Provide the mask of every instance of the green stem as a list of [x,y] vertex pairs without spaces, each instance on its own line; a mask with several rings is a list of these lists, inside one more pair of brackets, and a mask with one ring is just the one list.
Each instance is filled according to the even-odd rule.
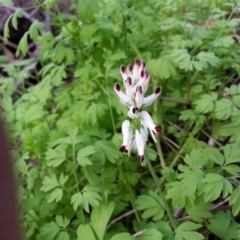
[[160,140],[158,135],[156,138],[157,138],[157,141],[156,145],[155,143],[156,147],[159,157],[161,166],[163,167],[161,168],[165,168],[166,166],[162,151]]
[[[111,118],[112,125],[114,133],[115,135],[116,133],[116,129],[114,119],[112,110],[112,106],[110,97],[109,93],[107,94],[108,100],[109,110]],[[109,89],[108,85],[108,81],[107,77],[105,77],[106,85],[107,85],[107,89]]]
[[173,98],[164,96],[160,98],[163,100],[173,102],[187,104],[187,105],[191,103],[191,101],[189,100],[181,99]]
[[[135,200],[135,195],[132,189],[132,188],[125,177],[124,172],[125,171],[123,171],[121,166],[118,167],[119,172],[122,176],[123,180],[123,182],[125,182],[131,196],[131,204],[133,209],[136,209]],[[138,222],[140,222],[140,217],[137,211],[135,211],[135,215]]]
[[[73,172],[76,184],[77,191],[80,192],[79,186],[78,183],[79,182],[77,176],[77,170],[75,167]],[[83,209],[81,205],[80,207],[81,218],[83,222],[84,223],[85,223],[85,219]],[[76,159],[75,158],[75,143],[72,147],[72,157],[74,163]]]
[[172,214],[169,207],[162,190],[160,185],[159,180],[153,168],[150,160],[148,158],[147,160],[146,159],[147,163],[147,164],[152,176],[158,191],[159,195],[160,198],[163,204],[168,216],[169,220],[170,221],[172,226],[174,230],[177,228],[177,223]]

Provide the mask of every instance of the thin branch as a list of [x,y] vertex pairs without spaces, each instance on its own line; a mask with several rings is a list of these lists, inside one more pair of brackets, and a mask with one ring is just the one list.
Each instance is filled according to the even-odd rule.
[[186,135],[187,133],[187,132],[175,124],[166,119],[163,119],[164,121],[168,123],[168,124],[172,126],[181,132]]
[[175,148],[180,149],[180,146],[177,144],[172,140],[165,136],[163,136],[163,138],[174,146]]
[[3,43],[4,41],[4,44],[9,46],[15,49],[19,48],[18,47],[17,45],[9,41],[6,43],[5,44],[4,39],[0,34],[0,39]]
[[130,211],[125,213],[122,215],[121,215],[113,220],[109,223],[106,229],[108,229],[113,225],[122,219],[131,215],[135,213],[137,211],[134,209]]
[[146,230],[147,232],[147,229],[143,229],[145,230],[142,230],[132,235],[132,236],[136,237],[142,235]]

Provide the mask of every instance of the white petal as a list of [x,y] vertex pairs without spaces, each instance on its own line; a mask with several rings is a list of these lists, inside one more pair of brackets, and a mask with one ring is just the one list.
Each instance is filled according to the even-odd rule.
[[142,85],[143,90],[143,94],[145,94],[148,88],[149,83],[150,79],[150,74],[147,72],[145,72],[145,78]]
[[114,90],[119,97],[121,101],[124,105],[129,106],[133,105],[133,102],[131,98],[126,95],[126,94],[121,91],[120,86],[117,82],[114,87]]
[[138,152],[138,156],[140,162],[141,160],[141,163],[144,159],[144,152],[145,146],[144,141],[141,134],[140,134],[139,130],[136,130],[135,133],[136,145]]
[[133,87],[132,88],[131,78],[129,77],[127,77],[124,83],[126,89],[126,93],[128,97],[132,99],[134,94]]
[[149,96],[144,98],[142,104],[142,106],[150,106],[153,102],[161,93],[161,87],[158,87],[155,91],[154,93]]
[[127,77],[126,69],[124,65],[121,65],[120,70],[121,76],[122,74],[123,81],[125,81]]
[[132,147],[132,130],[130,124],[131,123],[127,120],[125,120],[122,124],[123,143],[122,144],[120,148],[118,149],[123,152],[128,152],[129,155],[130,153],[130,151]]
[[145,146],[146,146],[148,139],[148,131],[146,127],[144,125],[140,130],[140,132],[144,141]]
[[135,99],[137,107],[140,108],[142,106],[143,98],[142,87],[140,86],[138,86],[136,90],[136,94]]
[[[143,124],[144,125],[151,131],[155,132],[156,133],[160,133],[162,132],[162,128],[159,126],[155,125],[153,121],[151,116],[150,116],[148,112],[144,111],[143,110],[140,114],[142,118]],[[151,132],[152,136],[154,135]]]

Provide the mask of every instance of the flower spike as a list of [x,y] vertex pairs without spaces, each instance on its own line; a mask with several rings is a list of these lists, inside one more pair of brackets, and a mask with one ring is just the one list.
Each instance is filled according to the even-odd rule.
[[143,163],[144,159],[144,154],[145,148],[148,142],[148,129],[152,137],[155,142],[157,141],[155,137],[154,133],[161,133],[163,129],[159,126],[155,125],[149,113],[140,109],[142,108],[151,105],[156,98],[160,95],[162,90],[161,87],[157,87],[155,91],[150,95],[144,98],[144,95],[147,91],[150,80],[150,74],[146,70],[146,66],[145,62],[139,59],[135,59],[134,65],[128,65],[126,68],[123,64],[120,68],[120,72],[123,79],[123,83],[125,88],[125,92],[122,91],[120,86],[117,82],[114,86],[114,90],[118,96],[122,104],[126,105],[129,109],[127,113],[130,119],[133,119],[133,124],[132,126],[129,120],[125,120],[122,125],[123,142],[119,149],[122,152],[128,153],[130,155],[131,148],[137,149],[138,154],[138,158],[141,164]]

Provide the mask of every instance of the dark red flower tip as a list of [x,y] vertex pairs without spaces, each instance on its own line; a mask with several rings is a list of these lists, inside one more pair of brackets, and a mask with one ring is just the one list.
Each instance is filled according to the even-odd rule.
[[140,60],[136,58],[135,61],[135,65],[136,63],[139,68],[141,65],[141,60]]
[[135,108],[132,109],[133,114],[136,114],[139,110],[139,109],[135,107]]
[[117,82],[115,86],[115,87],[117,91],[120,91],[121,89],[119,84]]
[[128,71],[132,72],[133,70],[133,66],[132,65],[128,65]]
[[146,63],[143,61],[142,60],[143,70],[146,66]]
[[145,74],[144,70],[142,70],[140,74],[140,77],[143,78],[144,78]]
[[125,145],[121,145],[123,146],[119,147],[119,151],[123,152],[128,153],[128,151]]
[[142,94],[142,86],[138,86],[136,90],[137,91],[141,92],[139,93]]
[[125,73],[126,69],[124,65],[121,65],[120,70],[122,73]]
[[131,86],[132,82],[130,76],[129,78],[128,76],[125,82],[128,82]]
[[147,72],[145,72],[145,78],[148,79],[149,75],[149,73]]
[[155,91],[155,94],[157,94],[161,93],[161,87],[157,87]]
[[155,126],[155,128],[154,128],[157,133],[162,133],[163,128],[160,126]]
[[144,155],[138,155],[138,159],[141,164],[144,160]]

